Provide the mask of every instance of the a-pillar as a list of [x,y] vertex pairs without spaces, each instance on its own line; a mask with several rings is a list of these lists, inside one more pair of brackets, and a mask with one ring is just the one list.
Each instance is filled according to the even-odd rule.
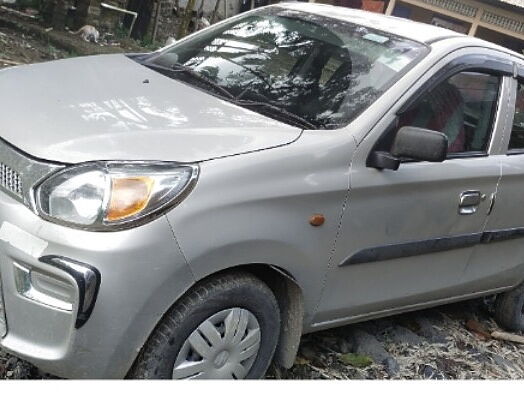
[[396,0],[389,0],[388,5],[385,11],[385,15],[392,15],[394,9],[396,4]]

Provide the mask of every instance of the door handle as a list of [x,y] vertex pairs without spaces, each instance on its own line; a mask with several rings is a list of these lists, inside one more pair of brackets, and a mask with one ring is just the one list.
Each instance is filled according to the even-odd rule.
[[481,201],[485,199],[485,195],[478,191],[465,191],[460,194],[459,209],[459,214],[464,215],[468,215],[473,214],[477,211],[479,204],[480,206]]

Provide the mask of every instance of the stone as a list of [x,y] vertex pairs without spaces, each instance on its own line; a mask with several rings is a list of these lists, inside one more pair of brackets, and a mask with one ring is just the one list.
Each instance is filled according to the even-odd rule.
[[510,361],[496,354],[491,354],[491,357],[494,363],[501,367],[503,367],[511,369],[515,369],[515,368],[514,364]]
[[404,344],[416,346],[420,345],[425,341],[421,337],[410,330],[402,326],[395,326],[388,334],[391,339],[396,343],[400,344]]
[[352,332],[351,337],[353,344],[353,349],[355,353],[357,353],[369,356],[375,363],[383,364],[386,368],[386,370],[390,376],[394,376],[398,371],[398,364],[385,349],[382,343],[378,341],[375,337],[360,329],[354,329]]
[[383,365],[385,366],[386,371],[390,377],[392,377],[398,374],[400,370],[400,368],[397,361],[392,357],[388,357],[383,361]]
[[416,321],[420,327],[419,331],[417,332],[419,336],[421,336],[428,340],[429,342],[437,344],[446,344],[448,341],[447,337],[438,329],[435,326],[436,322],[431,319],[424,317],[416,317]]
[[438,370],[433,367],[429,365],[424,365],[421,372],[422,376],[426,379],[435,379],[440,380],[444,379],[444,376]]
[[341,337],[338,341],[338,346],[339,350],[341,353],[345,353],[352,352],[352,346],[350,342],[342,338]]

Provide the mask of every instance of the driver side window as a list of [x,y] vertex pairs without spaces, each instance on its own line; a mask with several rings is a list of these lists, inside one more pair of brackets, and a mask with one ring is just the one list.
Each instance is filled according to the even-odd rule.
[[479,154],[487,151],[493,127],[493,123],[497,107],[500,78],[486,73],[472,72],[461,72],[452,76],[426,92],[406,111],[399,115],[399,127],[410,126],[428,129],[444,133],[448,138],[448,157]]

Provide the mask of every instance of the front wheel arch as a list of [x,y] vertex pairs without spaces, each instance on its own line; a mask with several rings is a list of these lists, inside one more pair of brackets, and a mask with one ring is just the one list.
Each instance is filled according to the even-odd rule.
[[286,271],[276,266],[259,263],[254,263],[234,267],[218,271],[201,278],[185,291],[170,307],[153,327],[146,339],[127,375],[129,379],[137,361],[146,344],[150,339],[157,327],[168,313],[183,299],[186,294],[190,292],[201,283],[229,273],[246,273],[251,274],[266,284],[274,294],[279,306],[280,312],[280,336],[274,356],[273,360],[276,365],[285,368],[292,368],[297,354],[303,329],[304,317],[304,303],[302,291],[295,279]]
[[302,289],[294,278],[287,271],[272,265],[254,264],[242,267],[256,276],[267,284],[271,289],[276,297],[280,307],[281,331],[280,337],[274,357],[274,363],[279,366],[288,369],[293,366],[298,351],[303,329],[304,319],[304,303]]

